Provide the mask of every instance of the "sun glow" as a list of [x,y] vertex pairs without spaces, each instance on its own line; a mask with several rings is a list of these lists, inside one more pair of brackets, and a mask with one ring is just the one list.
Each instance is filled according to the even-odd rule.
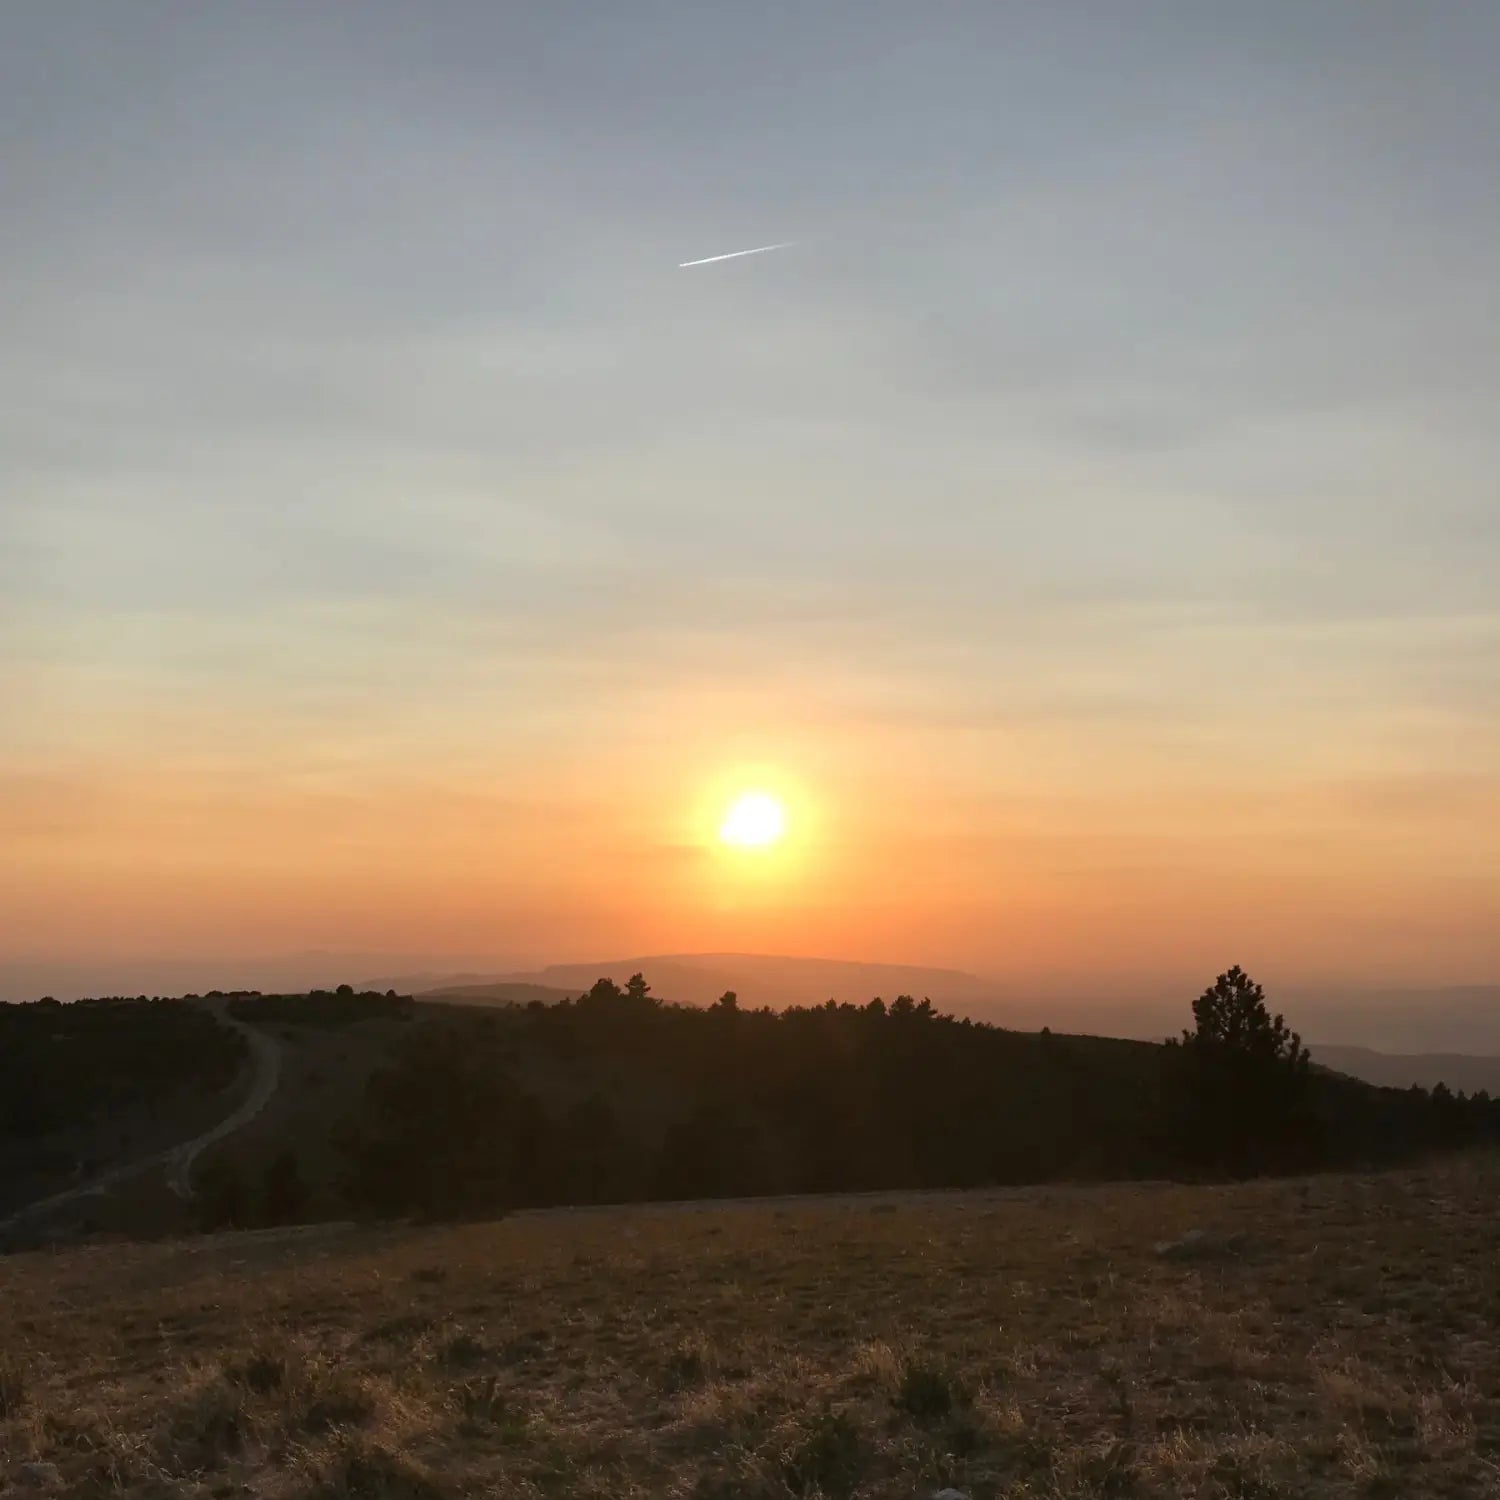
[[783,837],[786,827],[786,815],[782,803],[766,792],[751,791],[739,795],[731,804],[720,826],[719,837],[725,843],[736,847],[758,849],[773,845]]

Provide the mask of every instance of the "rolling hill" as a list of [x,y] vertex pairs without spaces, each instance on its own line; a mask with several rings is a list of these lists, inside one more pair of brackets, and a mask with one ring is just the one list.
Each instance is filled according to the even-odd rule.
[[[570,1005],[569,990],[518,980],[464,987],[419,1002],[390,993],[241,994],[201,1000],[0,1007],[20,1080],[45,1077],[105,1109],[107,1123],[82,1140],[74,1107],[55,1118],[12,1110],[0,1151],[0,1198],[19,1208],[63,1193],[65,1213],[23,1214],[2,1237],[14,1246],[87,1231],[144,1234],[344,1217],[462,1216],[499,1207],[1152,1176],[1220,1169],[1224,1159],[1201,1157],[1205,1129],[1185,1116],[1168,1051],[1147,1041],[993,1028],[918,1002],[823,1003],[787,1009],[675,1005],[604,982]],[[1500,1109],[1317,1073],[1294,1136],[1254,1132],[1238,1171],[1377,1162],[1488,1139],[1500,1130]],[[132,1057],[162,1053],[156,1036],[178,1037],[176,1062],[148,1088],[130,1092]],[[273,1059],[276,1082],[263,1098],[251,1067],[232,1075],[238,1041]],[[190,1181],[170,1178],[178,1119],[184,1136],[205,1140]],[[180,1095],[179,1082],[211,1066],[218,1067],[214,1098]],[[808,965],[802,981],[825,985],[844,976]],[[701,968],[698,979],[717,987],[728,971]],[[90,1171],[109,1184],[94,1192]]]

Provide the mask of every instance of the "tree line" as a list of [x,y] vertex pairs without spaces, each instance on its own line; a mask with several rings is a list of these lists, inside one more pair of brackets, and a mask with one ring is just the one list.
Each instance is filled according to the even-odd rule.
[[98,997],[64,1004],[49,996],[32,1003],[0,1004],[0,1143],[22,1143],[162,1103],[183,1088],[220,1089],[233,1082],[246,1050],[242,1038],[225,1030],[208,1012],[180,1001],[142,996]]
[[515,1206],[877,1189],[957,1188],[1074,1179],[1170,1176],[1215,1177],[1375,1165],[1500,1137],[1500,1102],[1433,1089],[1386,1090],[1317,1069],[1282,1017],[1269,1013],[1261,987],[1233,967],[1194,1002],[1192,1027],[1166,1046],[1101,1038],[1018,1033],[946,1014],[915,998],[749,1012],[731,992],[706,1009],[663,1004],[639,974],[622,987],[605,978],[572,1003],[453,1015],[414,1030],[397,1059],[370,1079],[360,1111],[342,1130],[348,1204],[371,1215],[447,1217],[493,1214]]

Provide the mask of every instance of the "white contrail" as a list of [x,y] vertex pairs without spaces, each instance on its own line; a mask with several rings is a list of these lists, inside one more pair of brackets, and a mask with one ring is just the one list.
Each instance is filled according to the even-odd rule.
[[793,246],[797,242],[779,242],[777,243],[679,263],[678,268],[685,268],[718,262]]

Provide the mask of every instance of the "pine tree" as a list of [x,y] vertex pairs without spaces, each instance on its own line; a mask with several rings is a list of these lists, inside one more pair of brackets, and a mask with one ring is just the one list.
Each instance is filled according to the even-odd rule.
[[1169,1075],[1174,1089],[1174,1153],[1200,1165],[1239,1175],[1298,1166],[1311,1151],[1312,1122],[1308,1110],[1308,1056],[1299,1036],[1288,1027],[1282,1014],[1271,1015],[1265,1003],[1263,988],[1236,965],[1220,975],[1193,1003],[1194,1025],[1174,1046],[1176,1064]]

